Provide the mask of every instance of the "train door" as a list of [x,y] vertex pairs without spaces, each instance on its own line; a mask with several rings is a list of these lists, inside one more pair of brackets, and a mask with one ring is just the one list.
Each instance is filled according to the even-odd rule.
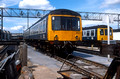
[[[110,40],[113,40],[113,36],[112,29],[110,29]],[[108,35],[107,37],[108,33],[107,35],[107,29],[103,29],[105,30],[105,36],[104,36],[106,41],[107,39],[108,41]]]
[[104,29],[105,33],[104,40],[107,40],[108,39],[107,34],[107,29]]
[[[97,35],[99,37],[99,40],[104,40],[105,38],[104,37],[105,34],[104,34],[104,29],[101,28],[100,30],[100,33],[98,33],[98,35]],[[99,35],[100,34],[100,35]]]

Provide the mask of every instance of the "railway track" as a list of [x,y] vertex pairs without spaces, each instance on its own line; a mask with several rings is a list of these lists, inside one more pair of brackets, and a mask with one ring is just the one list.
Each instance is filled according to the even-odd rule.
[[[107,72],[108,67],[102,64],[98,63],[85,59],[84,59],[80,57],[75,57],[71,59],[67,60],[64,59],[60,57],[56,56],[54,58],[61,62],[62,62],[68,66],[70,66],[69,70],[72,69],[76,70],[78,72],[91,78],[103,79],[102,78],[104,77],[106,70]],[[63,66],[62,64],[62,66],[61,69]]]
[[[92,61],[85,59],[81,57],[72,56],[72,57],[66,60],[63,58],[57,56],[53,56],[55,59],[63,63],[64,65],[65,63],[67,67],[65,67],[67,71],[68,70],[72,69],[80,73],[81,74],[94,79],[103,79],[105,74],[106,74],[108,67],[105,65]],[[50,52],[49,54],[46,55],[51,56]],[[64,66],[62,65],[63,66],[59,69],[62,70],[60,69]]]
[[91,54],[102,56],[104,56],[100,54],[100,51],[90,50],[85,49],[81,48],[76,48],[75,52],[76,51],[82,52],[86,53]]
[[8,45],[4,45],[0,50],[0,60],[1,62],[2,58],[3,60],[7,52],[7,48],[10,47]]

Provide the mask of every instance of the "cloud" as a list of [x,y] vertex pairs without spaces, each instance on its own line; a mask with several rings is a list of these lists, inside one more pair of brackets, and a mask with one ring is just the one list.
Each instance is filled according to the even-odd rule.
[[0,7],[8,7],[13,6],[19,4],[20,0],[1,0],[0,3],[1,6]]
[[87,27],[97,25],[107,25],[101,21],[93,21],[83,20],[82,22],[82,26],[85,27]]
[[23,28],[23,26],[13,26],[15,27],[11,27],[10,30],[19,30]]
[[120,9],[108,9],[103,12],[108,13],[117,13],[118,14],[119,13],[120,15]]
[[111,0],[104,0],[101,6],[101,8],[109,7],[109,6],[113,5],[120,4],[120,0],[113,0],[115,1]]
[[56,8],[52,6],[48,0],[22,0],[21,2],[20,0],[19,7],[22,8],[28,8],[39,9],[52,10]]
[[3,27],[3,30],[10,31],[12,33],[22,33],[23,31],[23,26],[15,26],[11,27]]
[[[12,33],[16,33],[14,32],[19,33],[24,32],[22,31],[27,29],[27,19],[25,18],[11,18],[13,19],[9,18],[4,18],[4,24],[3,22],[4,26],[4,28],[3,26],[4,30],[10,31]],[[33,24],[41,18],[29,18],[29,27]],[[20,27],[21,27],[21,28],[20,29]]]
[[0,3],[0,7],[6,7],[6,4],[4,3]]
[[23,26],[15,26],[13,27],[3,27],[3,30],[10,31],[12,33],[23,33]]
[[[95,21],[83,20],[82,23],[82,27],[88,27],[98,25],[108,25],[102,21]],[[116,22],[112,23],[110,23],[110,26],[115,29],[119,28],[118,27],[118,23]]]

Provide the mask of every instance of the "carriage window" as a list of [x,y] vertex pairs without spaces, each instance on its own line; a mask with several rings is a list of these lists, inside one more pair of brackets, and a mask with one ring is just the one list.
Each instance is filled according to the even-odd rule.
[[88,32],[87,30],[87,36],[91,35],[90,34],[89,30]]
[[52,18],[52,29],[55,30],[67,30],[80,31],[80,19],[75,17],[65,17],[55,16],[53,17]]
[[112,29],[110,29],[110,35],[112,35]]
[[[105,35],[107,35],[107,29],[105,29]],[[110,35],[112,35],[112,29],[110,29]]]
[[94,30],[91,30],[91,36],[94,36]]
[[45,32],[46,28],[46,20],[44,20],[43,23],[43,32]]
[[60,30],[61,28],[60,22],[61,23],[60,17],[52,17],[52,26],[53,30]]
[[85,31],[83,31],[83,36],[87,36],[87,32]]
[[100,29],[100,35],[104,35],[104,33],[103,29]]

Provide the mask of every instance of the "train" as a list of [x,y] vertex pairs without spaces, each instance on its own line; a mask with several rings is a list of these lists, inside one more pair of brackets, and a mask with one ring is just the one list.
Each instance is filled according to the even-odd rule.
[[[55,10],[54,10],[50,12],[39,20],[26,30],[24,32],[24,38],[26,42],[33,44],[36,44],[33,46],[39,47],[41,49],[48,50],[53,52],[52,54],[56,54],[60,55],[65,54],[71,54],[75,47],[77,42],[80,41],[82,41],[82,26],[81,15],[78,13],[71,10],[65,9],[57,9]],[[60,51],[64,51],[63,53]],[[57,52],[54,52],[55,50]]]
[[23,40],[23,33],[12,33],[11,38],[11,40],[13,40],[16,41],[14,40],[21,41]]
[[[101,45],[102,41],[107,41],[108,40],[107,31],[107,25],[95,25],[97,26],[92,26],[83,28],[82,33],[82,41],[84,45],[88,45],[88,46],[92,44],[96,46],[97,46]],[[110,29],[110,40],[113,40],[113,30],[111,26]]]
[[0,30],[0,40],[3,41],[10,41],[11,39],[11,33],[10,32],[5,30],[1,31],[1,28]]

